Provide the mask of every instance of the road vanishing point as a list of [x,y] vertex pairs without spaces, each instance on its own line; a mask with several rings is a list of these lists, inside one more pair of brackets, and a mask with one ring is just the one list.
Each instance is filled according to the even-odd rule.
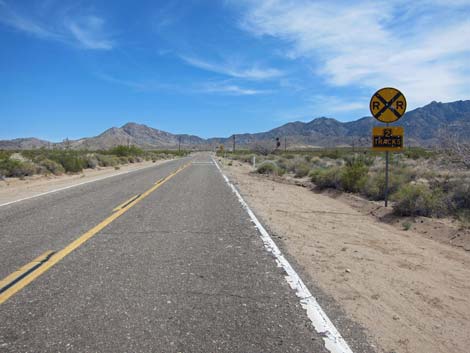
[[350,353],[350,349],[286,259],[220,169],[210,153],[200,153],[152,167],[20,201],[0,207],[0,352],[281,352]]

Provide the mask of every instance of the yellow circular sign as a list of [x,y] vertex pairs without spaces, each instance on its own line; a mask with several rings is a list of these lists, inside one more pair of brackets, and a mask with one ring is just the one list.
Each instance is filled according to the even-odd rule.
[[373,116],[378,120],[385,123],[390,123],[394,122],[398,120],[405,114],[407,105],[406,99],[402,92],[397,89],[388,87],[379,90],[373,95],[370,101],[370,110]]

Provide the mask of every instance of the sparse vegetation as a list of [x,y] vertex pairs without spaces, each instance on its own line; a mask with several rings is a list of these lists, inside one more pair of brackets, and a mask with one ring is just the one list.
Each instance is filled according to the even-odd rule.
[[[389,189],[390,200],[395,213],[402,216],[420,216],[433,217],[452,216],[458,219],[464,224],[470,224],[470,170],[463,167],[459,160],[454,164],[446,154],[419,148],[409,148],[402,153],[392,154],[390,162]],[[373,152],[368,149],[358,149],[354,152],[345,148],[280,152],[266,154],[247,150],[225,153],[229,158],[251,164],[255,154],[258,166],[257,172],[261,174],[281,175],[288,174],[297,178],[309,177],[318,189],[330,188],[359,194],[370,200],[377,201],[384,200],[385,192],[384,156],[380,153]]]
[[187,151],[158,150],[156,151],[145,151],[134,146],[118,146],[110,150],[102,151],[43,149],[16,151],[6,151],[0,150],[0,176],[7,177],[18,177],[22,178],[36,174],[50,174],[59,175],[65,173],[76,173],[81,172],[84,168],[114,167],[118,169],[120,164],[137,163],[146,160],[154,161],[176,157],[181,157],[187,155]]

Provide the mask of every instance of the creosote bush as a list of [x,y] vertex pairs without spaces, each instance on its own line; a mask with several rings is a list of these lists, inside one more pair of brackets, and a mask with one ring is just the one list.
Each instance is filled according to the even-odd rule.
[[408,184],[399,189],[397,192],[392,195],[391,199],[395,201],[395,204],[393,205],[394,213],[401,216],[424,216],[428,217],[433,216],[442,216],[446,214],[446,208],[442,196],[442,191],[438,189],[431,190],[428,186],[421,184]]
[[312,170],[309,175],[313,183],[315,183],[317,187],[321,189],[332,188],[339,189],[341,185],[341,168],[337,167],[333,167],[329,168],[321,168]]
[[282,176],[285,172],[285,170],[277,166],[275,162],[269,161],[265,161],[257,168],[257,172],[260,174],[268,174]]

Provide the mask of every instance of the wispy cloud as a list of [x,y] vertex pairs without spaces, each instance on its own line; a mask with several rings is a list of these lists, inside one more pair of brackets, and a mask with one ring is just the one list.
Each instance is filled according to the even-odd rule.
[[29,34],[41,39],[52,40],[58,41],[86,49],[103,50],[110,50],[115,46],[115,42],[109,38],[104,28],[105,22],[102,18],[92,15],[77,15],[73,16],[69,14],[64,19],[56,19],[52,24],[50,18],[46,21],[42,21],[34,16],[21,14],[5,2],[0,0],[0,23],[15,29]]
[[232,95],[243,96],[251,96],[253,95],[268,94],[272,92],[269,90],[263,90],[248,88],[241,87],[235,84],[226,82],[210,82],[201,85],[201,88],[197,91],[204,93],[216,93]]
[[434,100],[453,100],[468,97],[470,86],[470,71],[467,64],[470,60],[470,7],[468,1],[456,1],[450,2],[425,0],[409,1],[402,0],[388,1],[357,1],[351,2],[333,1],[249,0],[243,2],[245,7],[241,27],[256,36],[270,36],[282,40],[286,48],[286,56],[292,58],[307,58],[315,68],[314,72],[332,86],[348,86],[373,89],[386,85],[395,85],[403,89],[414,106]]
[[61,37],[56,34],[48,30],[41,24],[37,23],[30,19],[22,16],[18,14],[9,7],[5,2],[0,0],[0,23],[16,29],[36,36],[42,38],[46,38],[57,39]]
[[256,80],[263,80],[275,78],[282,76],[283,72],[277,69],[271,68],[261,68],[257,66],[248,67],[242,68],[237,65],[225,62],[221,63],[215,63],[202,60],[198,58],[187,56],[179,56],[183,61],[190,65],[204,70],[213,72],[236,78]]
[[75,39],[85,48],[90,49],[96,49],[109,50],[113,48],[114,42],[106,37],[104,30],[104,19],[94,16],[87,16],[85,17],[66,21],[66,26]]

